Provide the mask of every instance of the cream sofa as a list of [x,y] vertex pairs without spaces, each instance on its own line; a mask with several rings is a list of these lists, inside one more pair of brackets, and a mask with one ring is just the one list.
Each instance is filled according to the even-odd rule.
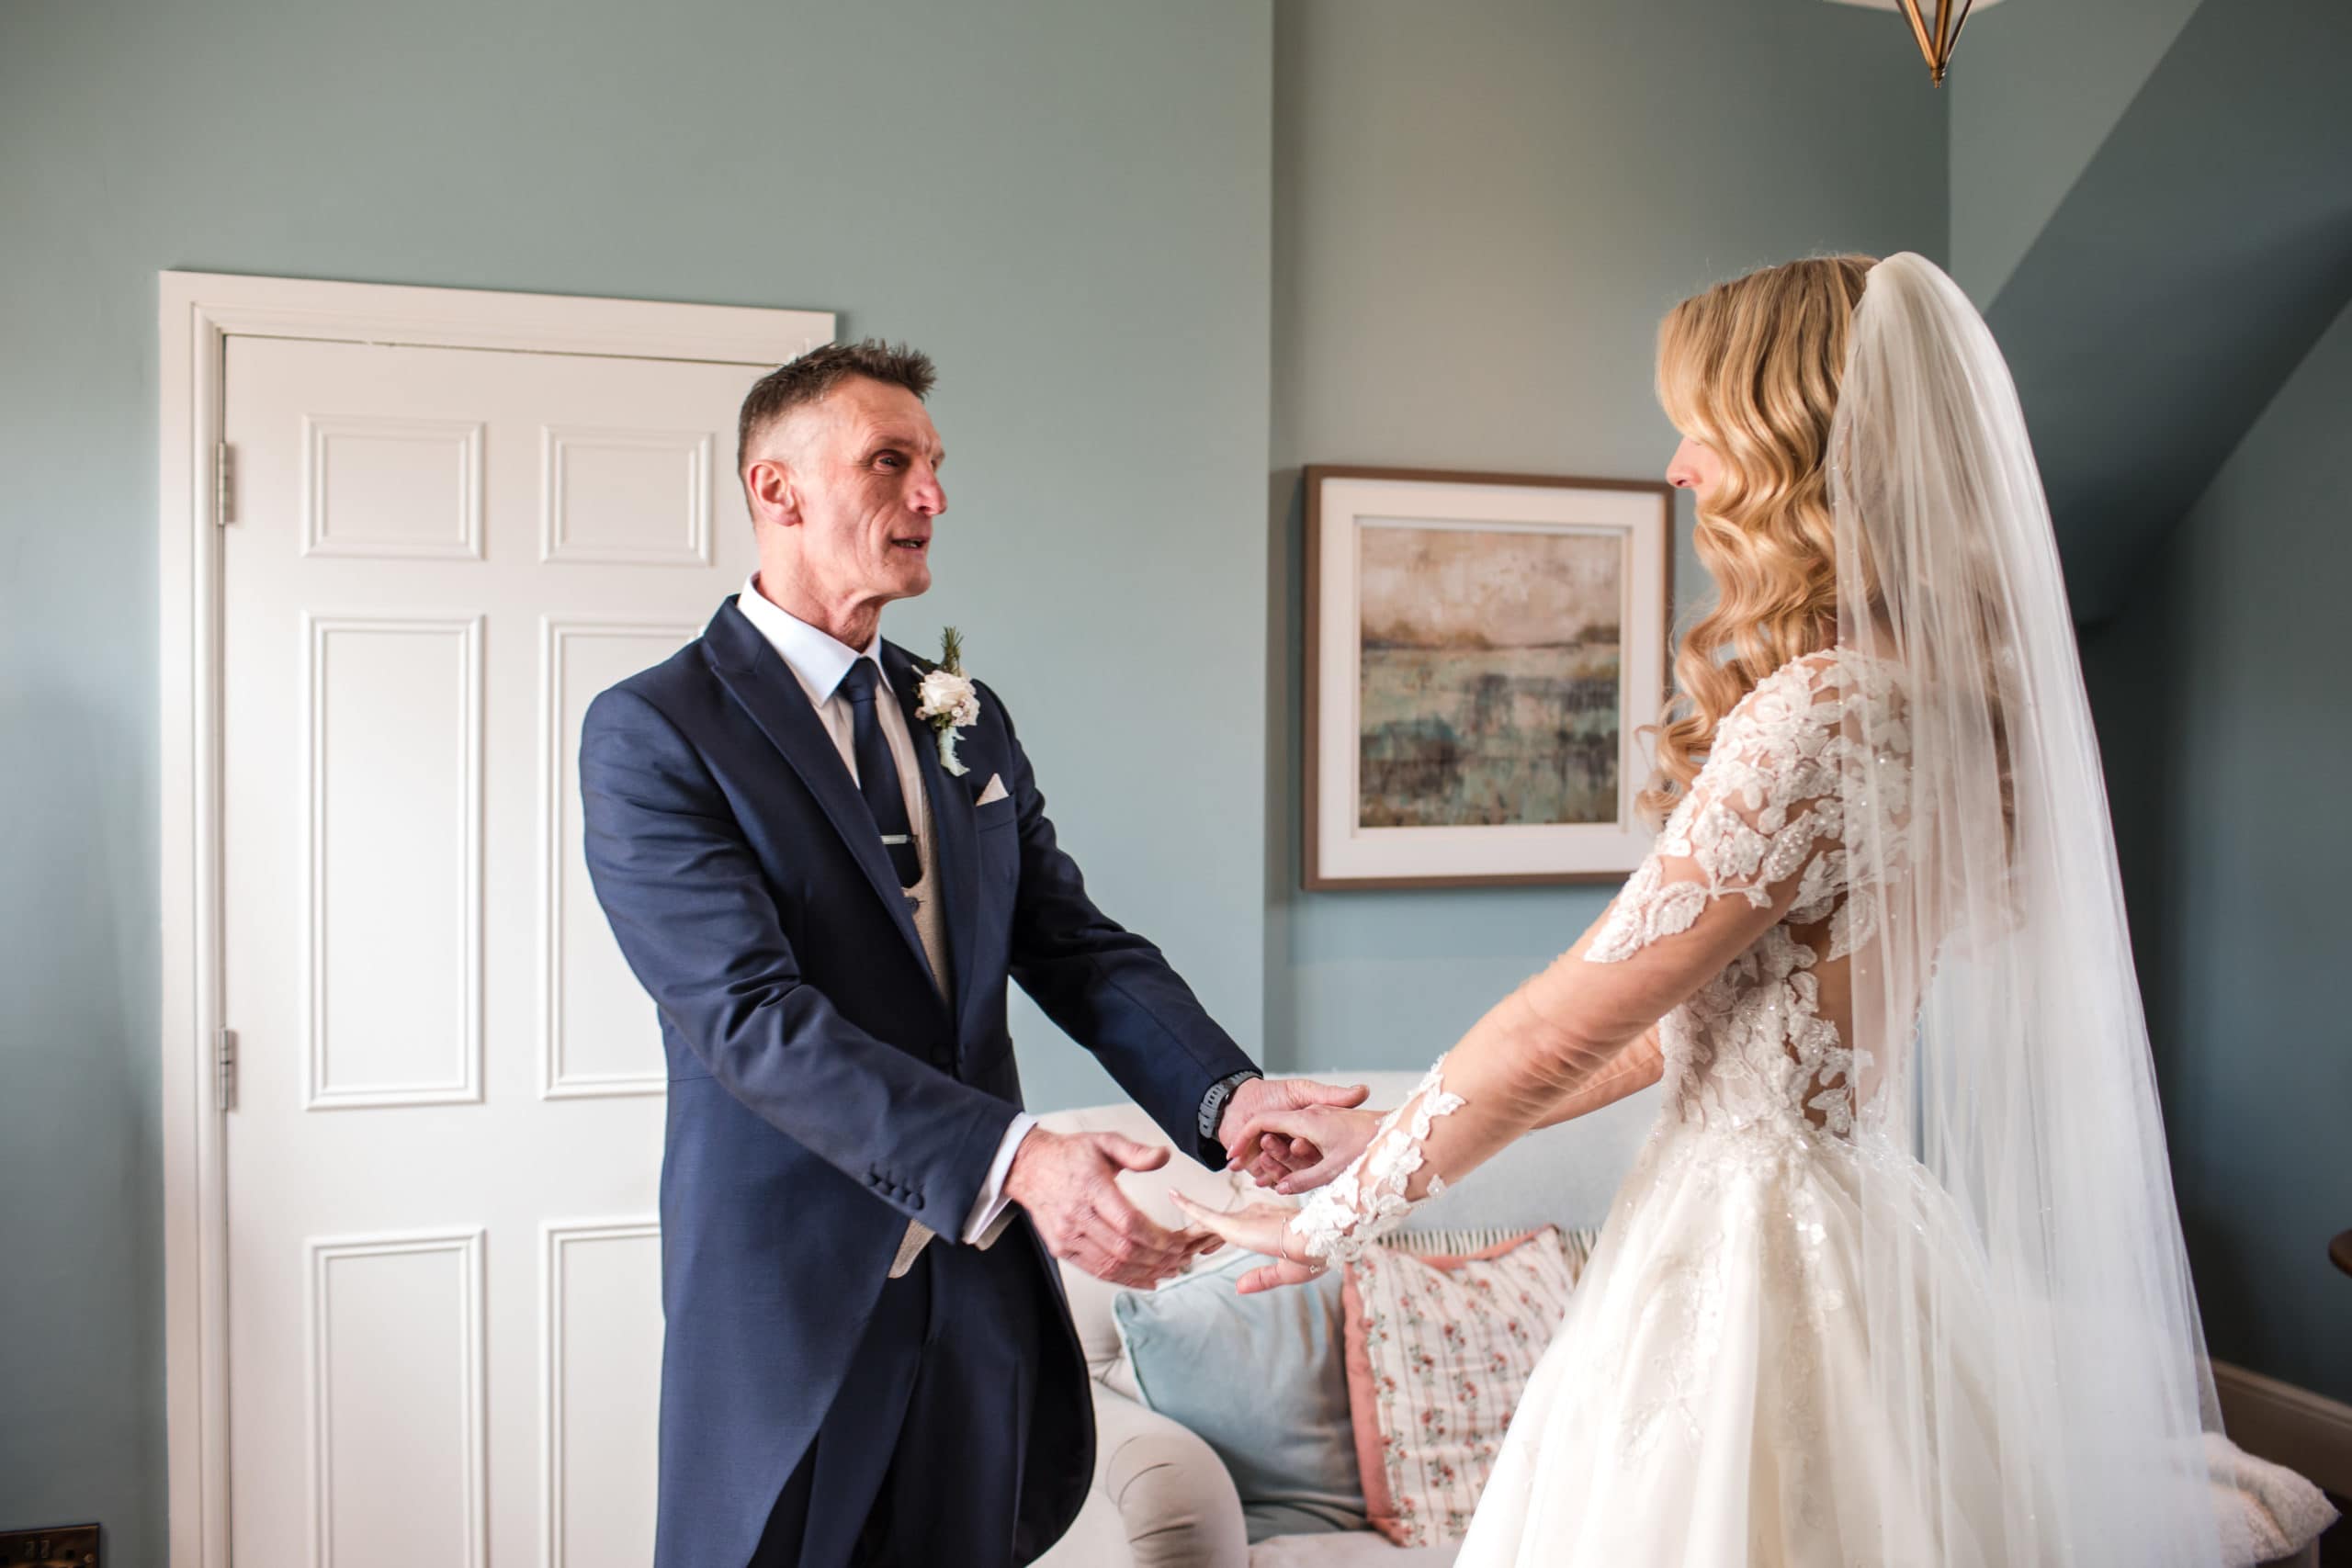
[[[1225,1468],[1201,1437],[1103,1385],[1120,1349],[1112,1307],[1117,1290],[1067,1266],[1062,1276],[1095,1384],[1099,1455],[1092,1492],[1075,1527],[1040,1562],[1040,1568],[1443,1568],[1453,1549],[1400,1551],[1372,1531],[1287,1536],[1249,1545],[1238,1495]],[[1536,1134],[1417,1215],[1416,1224],[1455,1229],[1597,1226],[1657,1110],[1654,1090],[1573,1123]],[[1267,1196],[1239,1178],[1208,1170],[1180,1154],[1159,1171],[1125,1177],[1121,1185],[1148,1214],[1170,1225],[1182,1223],[1168,1194],[1172,1189],[1220,1207]],[[1048,1113],[1040,1121],[1055,1132],[1112,1132],[1158,1146],[1169,1141],[1133,1104],[1121,1104]],[[1328,1081],[1367,1082],[1374,1106],[1393,1106],[1411,1093],[1419,1073],[1317,1074]]]
[[[1374,1531],[1283,1536],[1250,1545],[1235,1484],[1207,1443],[1190,1430],[1105,1385],[1121,1352],[1113,1310],[1117,1289],[1066,1266],[1062,1276],[1094,1382],[1099,1449],[1092,1490],[1073,1529],[1039,1562],[1039,1568],[1448,1568],[1455,1549],[1396,1549]],[[1657,1109],[1653,1089],[1585,1119],[1529,1136],[1415,1216],[1416,1228],[1461,1230],[1597,1227]],[[1167,1195],[1172,1190],[1221,1207],[1269,1197],[1242,1179],[1207,1170],[1180,1154],[1159,1171],[1125,1177],[1122,1186],[1148,1213],[1171,1226],[1182,1221]],[[1165,1145],[1169,1140],[1136,1107],[1125,1103],[1046,1114],[1040,1122],[1056,1132],[1114,1132],[1145,1144]],[[1418,1073],[1317,1074],[1327,1081],[1365,1082],[1374,1106],[1393,1106],[1414,1090]],[[2274,1568],[2318,1568],[2315,1542]]]

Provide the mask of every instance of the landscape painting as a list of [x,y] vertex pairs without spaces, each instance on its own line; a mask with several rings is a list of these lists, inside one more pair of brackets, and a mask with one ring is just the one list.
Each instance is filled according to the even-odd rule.
[[1619,817],[1626,538],[1623,530],[1453,525],[1399,518],[1359,518],[1358,827],[1371,829],[1610,824]]
[[1308,891],[1521,886],[1620,881],[1648,853],[1654,831],[1630,807],[1651,761],[1642,728],[1657,719],[1666,692],[1674,515],[1672,489],[1660,481],[1313,464],[1304,472],[1306,554],[1302,881]]

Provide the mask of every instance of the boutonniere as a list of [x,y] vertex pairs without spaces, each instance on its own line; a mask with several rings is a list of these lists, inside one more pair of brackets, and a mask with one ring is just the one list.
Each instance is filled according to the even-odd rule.
[[916,659],[920,672],[918,717],[929,721],[937,735],[940,761],[950,774],[960,776],[967,771],[956,757],[956,730],[976,724],[981,709],[975,683],[962,671],[960,633],[952,626],[943,631],[943,655],[937,662]]

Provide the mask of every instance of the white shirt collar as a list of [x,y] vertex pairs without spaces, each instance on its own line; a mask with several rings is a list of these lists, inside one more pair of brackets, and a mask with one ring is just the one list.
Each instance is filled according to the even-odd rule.
[[746,582],[737,598],[740,609],[792,671],[817,706],[831,700],[849,670],[861,658],[873,660],[886,690],[889,683],[877,654],[882,642],[877,633],[866,649],[855,649],[777,606],[759,591],[756,572]]

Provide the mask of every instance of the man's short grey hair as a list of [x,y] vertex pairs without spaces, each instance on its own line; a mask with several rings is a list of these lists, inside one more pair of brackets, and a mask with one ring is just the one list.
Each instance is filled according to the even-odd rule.
[[936,382],[936,370],[930,357],[903,344],[895,345],[869,337],[851,344],[829,344],[811,350],[763,377],[744,398],[739,419],[738,473],[748,461],[755,441],[790,410],[820,400],[848,377],[860,377],[905,389],[923,400]]

